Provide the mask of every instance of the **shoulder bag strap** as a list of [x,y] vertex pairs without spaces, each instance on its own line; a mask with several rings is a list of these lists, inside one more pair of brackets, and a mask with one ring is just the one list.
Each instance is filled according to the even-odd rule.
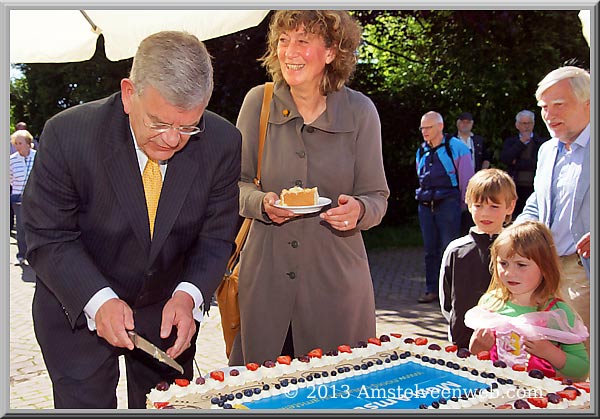
[[267,127],[268,120],[270,111],[270,105],[272,97],[274,85],[273,81],[265,83],[263,100],[260,117],[259,136],[258,156],[257,165],[257,170],[256,177],[253,179],[255,184],[260,190],[261,186],[261,165],[262,157],[266,135]]
[[[253,183],[260,189],[261,185],[260,179],[261,177],[261,164],[269,114],[270,104],[272,98],[274,82],[266,82],[265,86],[260,118],[258,155],[257,162],[257,173]],[[249,218],[245,218],[235,240],[236,248],[229,260],[227,266],[227,272],[231,273],[238,259],[248,234],[252,220]]]

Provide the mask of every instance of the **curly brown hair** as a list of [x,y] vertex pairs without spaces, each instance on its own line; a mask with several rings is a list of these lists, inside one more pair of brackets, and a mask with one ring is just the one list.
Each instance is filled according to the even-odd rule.
[[295,30],[302,26],[310,33],[318,35],[322,37],[327,48],[335,48],[336,55],[333,61],[325,66],[324,75],[320,85],[320,92],[324,95],[342,88],[352,75],[356,67],[358,46],[361,40],[362,32],[360,25],[347,11],[341,10],[278,10],[272,17],[269,28],[267,50],[260,60],[275,82],[283,80],[283,76],[277,54],[277,47],[281,32]]

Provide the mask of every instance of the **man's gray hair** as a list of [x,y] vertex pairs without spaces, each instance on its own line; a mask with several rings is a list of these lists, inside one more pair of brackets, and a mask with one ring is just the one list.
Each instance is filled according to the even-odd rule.
[[547,74],[539,83],[535,94],[536,100],[540,100],[542,94],[549,88],[561,80],[568,79],[573,93],[580,102],[585,102],[590,100],[590,75],[588,71],[574,66],[564,66],[556,69]]
[[423,118],[427,117],[427,119],[431,119],[436,123],[444,123],[442,115],[439,113],[434,111],[430,111],[426,113],[421,117]]
[[526,117],[531,119],[533,123],[534,122],[535,122],[535,113],[529,110],[522,110],[516,114],[515,121],[518,122],[519,122],[522,117]]
[[147,85],[155,88],[164,99],[173,105],[187,110],[203,104],[207,106],[213,90],[213,72],[211,57],[203,43],[195,36],[186,32],[174,31],[162,31],[149,36],[141,42],[134,58],[130,76],[138,95],[142,95]]

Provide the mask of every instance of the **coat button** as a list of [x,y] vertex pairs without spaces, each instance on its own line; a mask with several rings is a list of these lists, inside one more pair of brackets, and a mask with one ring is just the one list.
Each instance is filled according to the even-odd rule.
[[302,187],[303,187],[303,183],[302,180],[297,180],[294,182],[295,186]]
[[288,109],[284,109],[283,111],[282,109],[282,113],[284,117],[288,117],[290,115],[290,111]]
[[312,126],[308,126],[306,130],[308,133],[312,133],[314,132],[314,128]]
[[301,152],[297,152],[297,155],[301,158],[305,158],[306,154],[304,151],[299,151]]
[[62,308],[67,318],[70,319],[70,315],[66,307],[62,306]]
[[288,272],[287,275],[288,275],[290,279],[295,279],[296,275],[295,272]]
[[291,247],[293,248],[297,248],[299,245],[298,241],[295,240],[291,242]]

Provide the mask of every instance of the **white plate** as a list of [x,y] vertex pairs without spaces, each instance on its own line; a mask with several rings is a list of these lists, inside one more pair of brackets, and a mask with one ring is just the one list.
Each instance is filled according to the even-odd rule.
[[327,205],[331,204],[331,199],[324,197],[318,197],[318,205],[306,206],[286,206],[280,205],[280,200],[276,201],[274,206],[278,208],[290,210],[296,214],[307,214],[317,212],[322,208]]

